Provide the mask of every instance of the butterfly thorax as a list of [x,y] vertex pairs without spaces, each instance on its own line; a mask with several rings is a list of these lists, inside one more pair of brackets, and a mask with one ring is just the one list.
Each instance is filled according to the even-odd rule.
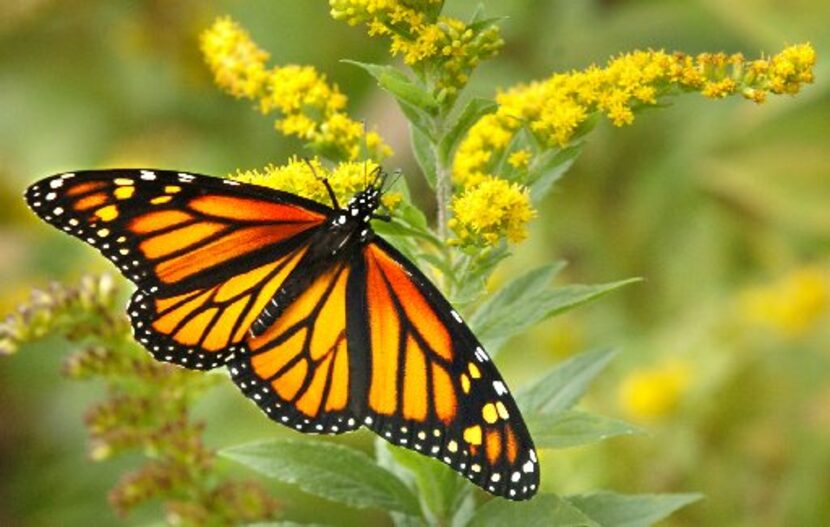
[[331,255],[335,256],[345,248],[355,242],[363,244],[371,240],[374,235],[369,222],[375,217],[375,212],[380,206],[381,191],[372,185],[354,196],[345,207],[337,209],[330,215],[328,222],[328,245],[333,246]]

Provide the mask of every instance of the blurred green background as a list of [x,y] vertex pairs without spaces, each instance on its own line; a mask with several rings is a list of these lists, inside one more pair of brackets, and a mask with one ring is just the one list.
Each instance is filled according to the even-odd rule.
[[[818,51],[817,82],[795,98],[776,97],[760,107],[742,100],[710,101],[694,95],[675,99],[670,107],[641,114],[632,128],[616,129],[604,123],[589,138],[589,146],[533,223],[531,236],[494,277],[503,280],[517,270],[556,259],[568,259],[567,281],[588,283],[642,276],[645,282],[539,328],[514,343],[503,356],[503,374],[515,386],[572,353],[595,346],[622,346],[624,353],[592,391],[588,404],[597,410],[642,424],[650,435],[612,440],[596,446],[544,453],[546,490],[564,493],[603,488],[636,493],[700,491],[708,498],[673,517],[666,525],[826,525],[830,523],[830,185],[830,30],[830,4],[824,0],[687,0],[504,0],[483,2],[492,16],[504,15],[505,51],[478,71],[469,92],[492,96],[494,89],[592,63],[634,48],[742,52],[751,57],[809,40]],[[0,311],[7,312],[24,299],[30,287],[113,268],[92,250],[37,221],[24,207],[21,191],[33,180],[64,170],[118,166],[165,167],[219,175],[284,160],[301,146],[274,134],[270,121],[214,88],[198,53],[197,34],[219,14],[232,14],[272,56],[273,63],[315,64],[349,95],[351,114],[378,126],[399,153],[387,165],[404,169],[417,187],[417,174],[408,153],[406,125],[391,101],[360,71],[339,61],[342,57],[368,62],[385,61],[385,44],[330,18],[324,1],[2,0],[0,10]],[[0,526],[147,524],[160,514],[150,506],[120,521],[108,507],[105,493],[136,459],[91,463],[85,453],[84,409],[101,393],[101,387],[65,380],[59,372],[65,345],[49,341],[0,362]],[[247,439],[290,434],[265,419],[228,383],[212,391],[194,411],[208,422],[208,442],[219,448]],[[291,488],[269,483],[291,519],[341,525],[384,524],[384,516],[321,503]],[[469,14],[476,2],[450,0],[448,11]],[[358,432],[344,441],[360,446],[370,445],[370,435]]]

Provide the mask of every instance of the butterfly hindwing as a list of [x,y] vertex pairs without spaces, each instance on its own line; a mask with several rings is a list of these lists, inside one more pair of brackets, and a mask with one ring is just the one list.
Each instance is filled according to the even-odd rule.
[[44,220],[94,246],[139,287],[128,308],[136,337],[157,359],[203,370],[222,364],[233,355],[254,318],[259,314],[306,250],[308,241],[330,210],[323,205],[286,193],[222,179],[170,171],[129,169],[80,172],[55,176],[32,185],[25,195],[30,206]]
[[369,370],[364,423],[387,441],[439,459],[478,485],[495,494],[515,499],[527,499],[536,492],[539,482],[539,467],[532,441],[517,407],[498,371],[462,319],[424,275],[401,254],[380,238],[364,247],[365,273],[361,279],[365,280],[366,338],[369,351]]
[[[350,348],[346,338],[347,288],[353,269],[349,263],[336,261],[311,282],[280,314],[276,320],[262,335],[248,337],[245,352],[228,364],[233,378],[244,394],[251,399],[273,420],[300,431],[314,433],[340,433],[358,428],[361,424],[353,409],[352,393],[360,388],[353,385],[354,361],[360,361],[359,352]],[[295,287],[297,282],[290,282],[286,287]]]

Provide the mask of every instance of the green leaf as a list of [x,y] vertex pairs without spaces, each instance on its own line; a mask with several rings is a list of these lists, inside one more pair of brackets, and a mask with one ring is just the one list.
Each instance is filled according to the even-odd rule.
[[547,288],[551,281],[566,265],[564,261],[559,261],[542,267],[534,269],[512,280],[486,301],[477,311],[470,322],[472,327],[479,330],[493,324],[501,318],[502,314],[511,310],[522,303],[524,299],[538,294],[541,289]]
[[395,462],[406,469],[412,476],[418,488],[418,493],[436,524],[445,525],[466,495],[464,490],[468,488],[467,482],[449,467],[435,460],[402,448],[390,445],[387,449]]
[[438,108],[438,104],[432,96],[400,70],[392,66],[372,64],[349,60],[343,60],[343,62],[361,67],[373,76],[378,82],[381,88],[393,95],[398,100],[404,101],[419,108],[427,110],[433,110]]
[[476,8],[468,24],[468,28],[476,32],[483,28],[494,24],[500,21],[505,20],[508,18],[503,16],[499,17],[484,18],[485,10],[485,6],[482,4],[477,4]]
[[389,93],[395,98],[403,112],[412,125],[418,128],[428,137],[432,137],[432,115],[437,111],[439,104],[429,92],[396,68],[386,65],[378,65],[349,60],[343,60],[342,62],[358,66],[369,73],[377,80],[380,87]]
[[560,412],[572,408],[584,394],[588,385],[608,364],[619,351],[612,349],[585,352],[563,362],[530,386],[517,395],[517,402],[524,413],[532,414]]
[[548,159],[543,160],[538,168],[533,168],[534,175],[530,184],[530,192],[533,203],[539,203],[548,193],[553,186],[571,167],[582,151],[582,144],[572,146],[559,150]]
[[499,263],[511,254],[506,245],[503,245],[483,250],[479,250],[472,254],[465,254],[457,263],[455,274],[455,282],[459,285],[451,296],[452,304],[456,306],[462,306],[479,299],[485,291],[488,279]]
[[300,523],[289,521],[280,521],[276,522],[264,522],[248,524],[244,527],[328,527],[323,524],[319,524],[315,523],[314,524]]
[[567,500],[602,526],[613,527],[647,527],[667,517],[679,509],[699,500],[704,496],[698,493],[678,494],[634,495],[625,495],[608,492],[593,493],[568,496]]
[[469,527],[497,527],[510,526],[533,527],[602,527],[567,501],[554,494],[540,494],[528,501],[517,502],[500,499],[493,499],[479,509],[469,523]]
[[439,155],[444,162],[448,161],[460,142],[464,138],[471,127],[480,120],[483,116],[493,112],[497,109],[498,105],[492,100],[480,98],[474,98],[467,103],[456,121],[450,128],[443,138],[439,146]]
[[642,430],[626,422],[579,411],[568,410],[551,414],[525,414],[526,423],[531,432],[535,445],[540,448],[565,448],[598,442],[613,437],[641,433]]
[[388,471],[382,468],[366,455],[353,449],[327,442],[295,439],[278,439],[235,446],[220,451],[221,455],[245,465],[258,472],[285,483],[295,484],[306,492],[354,507],[361,508],[372,507],[415,515],[420,515],[418,500],[400,480]]
[[431,141],[417,126],[410,125],[410,134],[413,151],[416,160],[430,187],[434,189],[437,181],[437,162]]
[[521,301],[506,303],[494,297],[495,305],[488,309],[486,315],[474,319],[474,327],[479,338],[491,354],[495,353],[509,338],[524,331],[542,320],[567,311],[596,299],[640,279],[630,279],[611,283],[596,285],[572,285],[554,289],[540,288],[528,291],[522,295]]

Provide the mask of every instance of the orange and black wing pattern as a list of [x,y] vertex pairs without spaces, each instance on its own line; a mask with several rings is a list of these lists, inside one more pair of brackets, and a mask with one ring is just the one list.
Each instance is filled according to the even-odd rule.
[[361,350],[352,349],[347,341],[347,312],[352,307],[347,304],[348,288],[353,271],[351,262],[338,262],[313,279],[297,298],[286,307],[268,329],[260,335],[248,338],[246,351],[228,363],[232,377],[244,394],[255,402],[271,419],[302,432],[315,433],[341,433],[361,427],[354,392],[361,388],[356,384],[354,372],[362,367]]
[[318,203],[275,190],[221,179],[172,171],[131,169],[76,172],[58,175],[31,185],[25,195],[29,205],[43,220],[97,248],[139,287],[128,307],[136,338],[158,359],[197,369],[208,369],[225,363],[238,349],[253,321],[263,310],[306,251],[311,237],[332,209]]
[[503,380],[486,353],[459,315],[420,271],[387,243],[378,238],[363,248],[364,264],[360,279],[365,282],[365,300],[350,299],[350,306],[365,307],[365,320],[361,330],[349,334],[349,341],[363,342],[369,351],[364,423],[387,441],[439,459],[489,492],[515,500],[528,499],[537,491],[539,483],[539,465],[532,441],[517,407]]

